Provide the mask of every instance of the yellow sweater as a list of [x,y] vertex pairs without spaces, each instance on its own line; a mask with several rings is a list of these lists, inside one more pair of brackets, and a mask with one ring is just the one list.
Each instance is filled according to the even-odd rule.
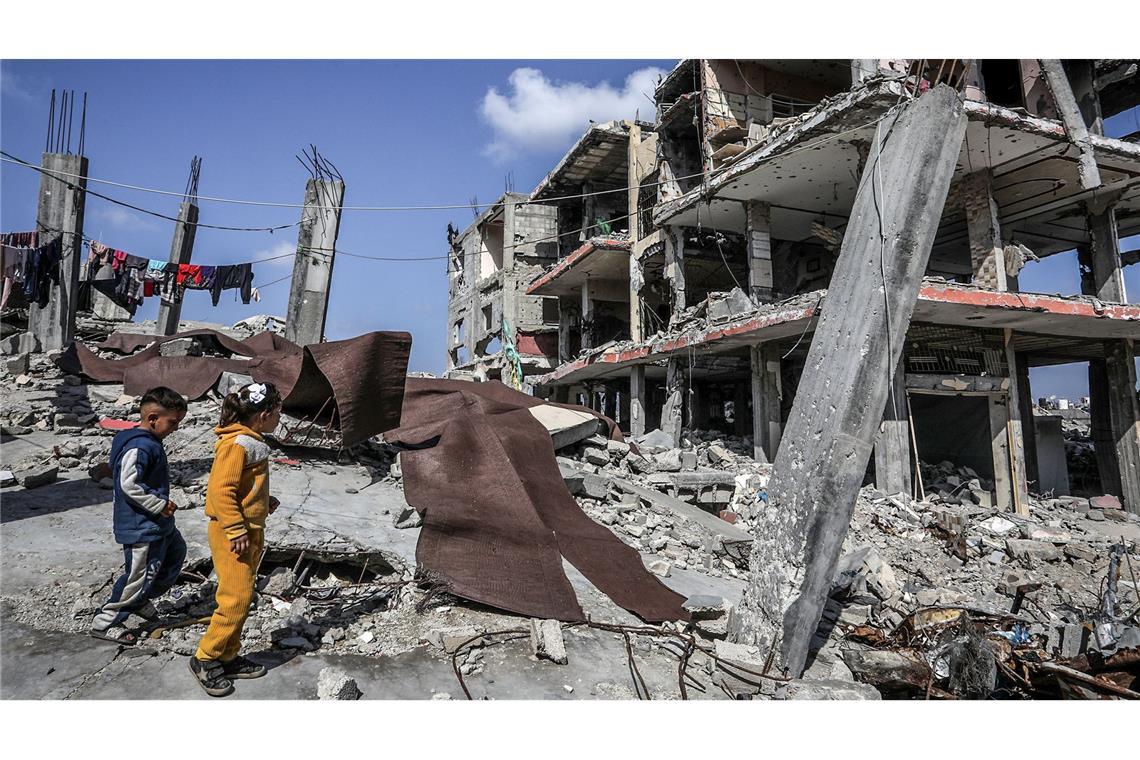
[[245,426],[237,423],[214,429],[219,438],[215,445],[215,456],[208,483],[205,508],[207,516],[217,521],[228,539],[234,539],[246,534],[251,529],[260,530],[264,528],[269,506],[269,493],[268,464],[269,448],[261,436]]

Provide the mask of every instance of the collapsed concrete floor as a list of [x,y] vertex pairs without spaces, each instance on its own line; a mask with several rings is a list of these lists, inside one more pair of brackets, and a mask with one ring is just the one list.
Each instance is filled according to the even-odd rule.
[[[1021,652],[1038,651],[1045,663],[1091,656],[1098,647],[1093,624],[1102,608],[1110,565],[1120,571],[1114,594],[1121,611],[1140,610],[1134,569],[1140,564],[1140,522],[1111,499],[1033,499],[1028,519],[989,506],[991,484],[947,463],[924,467],[927,501],[862,489],[844,548],[844,556],[804,677],[790,683],[768,670],[765,653],[725,641],[727,617],[743,593],[751,535],[764,521],[769,467],[752,461],[752,441],[687,430],[682,448],[674,449],[658,431],[634,447],[586,433],[559,440],[559,462],[566,484],[587,513],[641,553],[646,566],[687,599],[695,622],[647,626],[609,600],[568,564],[565,568],[590,624],[546,624],[434,592],[430,579],[416,578],[417,517],[404,500],[396,450],[374,441],[345,452],[277,447],[271,485],[283,506],[270,520],[257,605],[245,632],[246,651],[273,668],[266,679],[238,683],[237,698],[327,698],[322,685],[342,672],[368,698],[617,699],[859,699],[976,696],[1019,697],[1068,693],[1045,673],[1026,674]],[[4,379],[2,461],[17,481],[2,488],[0,544],[3,698],[206,698],[185,669],[211,611],[213,586],[202,511],[218,408],[211,398],[192,403],[183,428],[167,440],[180,528],[190,545],[186,570],[179,584],[158,603],[162,623],[186,624],[155,631],[132,649],[88,638],[90,618],[118,571],[122,556],[109,531],[111,491],[88,473],[107,456],[115,420],[131,419],[135,402],[114,385],[90,385],[59,373],[46,359],[34,357],[26,373]],[[954,684],[947,652],[967,618],[982,630],[1000,675],[981,686]],[[1120,651],[1136,651],[1135,611],[1118,628]]]

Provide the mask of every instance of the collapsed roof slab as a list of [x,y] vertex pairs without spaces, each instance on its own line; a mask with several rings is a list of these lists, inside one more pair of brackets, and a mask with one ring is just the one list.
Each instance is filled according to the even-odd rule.
[[[755,200],[771,204],[773,236],[787,241],[809,238],[813,221],[835,228],[844,226],[854,199],[860,151],[874,144],[877,121],[901,98],[899,83],[879,80],[827,100],[794,121],[779,126],[767,141],[747,150],[712,179],[708,187],[699,188],[654,208],[654,225],[707,226],[726,231],[745,231],[744,201]],[[1121,237],[1140,232],[1140,145],[1095,135],[1089,138],[1105,185],[1090,191],[1082,190],[1076,172],[1078,152],[1067,137],[1062,122],[1031,116],[986,102],[966,101],[967,135],[955,169],[955,184],[967,175],[988,167],[993,171],[995,199],[1001,211],[1001,226],[1043,256],[1088,242],[1083,225],[1069,218],[1083,213],[1081,203],[1106,196],[1120,196],[1116,202]],[[964,221],[953,185],[935,249],[955,244],[965,235]]]
[[[540,181],[531,194],[531,199],[537,202],[580,193],[582,184],[588,182],[603,188],[623,189],[627,188],[629,127],[621,120],[592,125],[569,150],[550,173]],[[652,124],[638,122],[643,131],[651,132],[654,128]],[[580,202],[580,198],[573,198],[574,202]]]
[[607,238],[593,238],[554,265],[531,283],[526,290],[526,295],[555,296],[570,296],[579,292],[586,278],[593,280],[629,281],[629,259],[630,241]]
[[[1009,328],[1019,332],[1096,340],[1119,338],[1140,339],[1140,305],[1100,303],[1090,298],[1023,293],[1001,292],[928,280],[920,288],[912,322],[918,323],[992,329]],[[757,343],[803,336],[809,331],[826,294],[821,290],[762,308],[730,322],[636,344],[624,344],[563,364],[555,370],[532,381],[538,385],[559,385],[622,375],[632,366],[659,361],[700,348],[719,354]]]

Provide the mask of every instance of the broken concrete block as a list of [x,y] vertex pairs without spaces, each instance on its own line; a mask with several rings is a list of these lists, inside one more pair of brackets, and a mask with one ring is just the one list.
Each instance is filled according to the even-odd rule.
[[1105,510],[1118,510],[1122,509],[1122,505],[1118,497],[1111,495],[1101,495],[1089,499],[1090,507],[1094,509]]
[[77,415],[72,413],[56,413],[53,418],[53,425],[56,430],[80,428],[81,424]]
[[346,701],[359,699],[362,694],[355,680],[350,677],[341,668],[327,667],[321,670],[318,677],[318,700],[339,700]]
[[868,684],[835,680],[817,680],[797,679],[789,682],[786,687],[785,700],[814,700],[818,701],[847,700],[882,700],[879,690]]
[[669,577],[671,573],[671,563],[664,560],[653,560],[646,565],[647,569],[654,574],[660,577]]
[[1041,527],[1037,527],[1030,530],[1029,536],[1029,540],[1049,542],[1055,544],[1067,544],[1073,539],[1069,532],[1057,528]]
[[0,473],[0,486],[6,486],[16,484],[18,481],[13,472],[6,470],[2,470]]
[[687,450],[681,452],[681,471],[692,471],[696,470],[697,464],[697,455],[695,451]]
[[40,346],[38,339],[31,332],[24,332],[22,333],[14,334],[0,340],[0,354],[7,355],[11,355],[35,353],[39,352]]
[[643,454],[652,454],[659,453],[674,447],[672,436],[659,429],[655,429],[633,440]]
[[52,483],[57,479],[58,473],[58,467],[51,465],[44,464],[18,471],[16,475],[26,489],[31,489]]
[[557,664],[567,664],[568,660],[560,622],[556,620],[543,620],[535,618],[531,620],[531,646],[532,654],[537,657],[547,659]]
[[587,462],[599,466],[606,466],[611,462],[610,455],[607,449],[593,448],[586,448],[584,451],[584,457]]
[[681,450],[677,449],[670,449],[661,453],[655,454],[653,460],[656,465],[657,469],[663,472],[679,472],[682,468],[682,461]]
[[284,567],[277,567],[262,581],[261,588],[262,592],[275,596],[281,596],[290,590],[294,584],[295,578],[291,569]]
[[695,594],[687,598],[682,607],[689,612],[694,620],[701,619],[714,619],[724,616],[729,610],[731,606],[729,602],[721,596],[700,594]]
[[6,361],[5,365],[8,372],[13,375],[24,375],[29,371],[30,365],[30,355],[26,354],[20,354],[13,358]]
[[726,463],[731,463],[734,459],[733,454],[723,447],[717,444],[710,444],[707,451],[710,461],[715,464]]
[[1079,656],[1086,651],[1089,639],[1089,630],[1084,624],[1069,624],[1064,626],[1061,635],[1060,655],[1062,659],[1070,659]]
[[620,459],[629,454],[631,450],[629,444],[622,441],[608,440],[606,444],[607,451],[608,451],[612,458]]
[[418,512],[413,508],[409,506],[400,512],[395,521],[395,527],[398,529],[403,529],[420,527],[422,524],[422,518]]
[[994,516],[978,524],[978,527],[986,531],[995,535],[1006,535],[1014,532],[1018,529],[1017,524],[999,516]]
[[1063,556],[1061,550],[1051,543],[1024,539],[1008,539],[1006,543],[1007,547],[1007,553],[1011,556],[1024,562],[1048,562],[1059,561]]
[[33,382],[32,378],[26,374],[22,374],[15,378],[15,384],[20,387],[25,387],[29,385]]

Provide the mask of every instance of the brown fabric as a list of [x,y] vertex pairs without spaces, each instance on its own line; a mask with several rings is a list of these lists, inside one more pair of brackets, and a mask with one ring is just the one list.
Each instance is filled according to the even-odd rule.
[[496,382],[472,383],[460,381],[408,378],[404,393],[402,427],[385,433],[385,440],[409,447],[401,456],[406,498],[424,519],[417,549],[417,562],[442,580],[453,594],[531,617],[576,621],[585,619],[561,564],[563,556],[614,602],[647,621],[687,620],[682,597],[667,588],[644,568],[639,554],[585,514],[568,491],[562,479],[548,432],[526,409],[544,402]]
[[206,328],[181,332],[170,336],[160,336],[149,334],[127,333],[116,332],[100,343],[96,344],[98,348],[124,354],[132,354],[140,348],[182,338],[204,338],[211,339],[222,349],[232,354],[263,357],[272,354],[289,354],[302,352],[300,346],[270,331],[264,331],[244,340],[235,339],[221,332]]
[[[103,359],[81,343],[73,343],[55,362],[65,372],[83,375],[96,382],[122,382],[125,394],[138,395],[155,386],[164,385],[194,400],[216,385],[223,371],[249,375],[257,382],[272,382],[282,395],[284,408],[295,416],[313,416],[325,406],[322,420],[334,410],[344,446],[351,446],[381,432],[399,425],[411,335],[401,332],[372,332],[346,340],[311,345],[303,348],[267,331],[240,342],[213,330],[195,330],[163,338],[134,334],[112,335],[99,346],[125,353],[146,345],[145,349],[121,359]],[[250,357],[246,360],[217,357],[161,357],[160,344],[171,339],[194,336],[213,338],[226,353]],[[324,406],[331,397],[333,404]]]

